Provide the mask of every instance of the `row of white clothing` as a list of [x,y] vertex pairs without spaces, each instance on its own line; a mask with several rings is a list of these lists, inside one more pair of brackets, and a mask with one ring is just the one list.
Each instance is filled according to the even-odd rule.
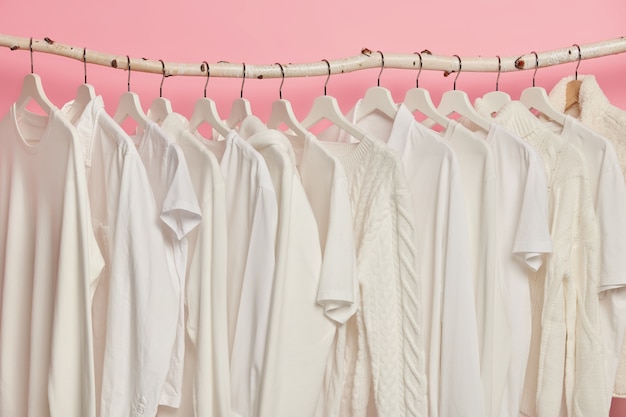
[[[246,117],[238,128],[203,139],[182,116],[174,113],[144,121],[135,136],[126,135],[97,96],[86,103],[72,102],[44,117],[27,112],[19,100],[0,123],[0,289],[0,414],[49,416],[366,416],[542,416],[607,415],[624,328],[623,301],[626,221],[620,213],[626,206],[626,189],[615,148],[622,142],[618,132],[610,141],[569,116],[563,126],[538,119],[518,102],[508,103],[494,115],[478,101],[475,108],[488,122],[488,130],[450,120],[440,134],[417,122],[407,106],[363,111],[369,102],[359,102],[347,117],[351,127],[344,131],[334,126],[317,136],[269,129],[254,116]],[[578,108],[585,109],[585,92],[602,93],[592,77],[583,77]],[[552,98],[558,104],[558,85]]]

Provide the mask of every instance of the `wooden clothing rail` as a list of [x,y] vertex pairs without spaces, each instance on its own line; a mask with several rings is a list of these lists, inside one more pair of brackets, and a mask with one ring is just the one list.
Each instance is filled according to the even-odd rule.
[[[352,72],[372,68],[380,68],[384,60],[384,68],[420,70],[420,57],[423,70],[443,71],[449,73],[458,71],[477,72],[506,72],[546,67],[626,52],[626,36],[618,38],[580,45],[575,45],[554,50],[538,52],[536,57],[532,52],[518,56],[494,57],[466,57],[435,55],[426,50],[419,54],[381,53],[364,49],[357,55],[329,61],[328,65],[323,61],[304,63],[282,64],[282,68],[277,64],[250,64],[223,62],[209,63],[210,77],[253,78],[269,78],[323,76],[331,74]],[[0,45],[14,50],[28,50],[57,55],[93,64],[127,70],[129,66],[126,55],[118,55],[100,52],[56,42],[50,38],[36,39],[0,34]],[[168,62],[130,57],[131,71],[135,71],[162,74],[166,76],[207,76],[207,71],[204,64]]]

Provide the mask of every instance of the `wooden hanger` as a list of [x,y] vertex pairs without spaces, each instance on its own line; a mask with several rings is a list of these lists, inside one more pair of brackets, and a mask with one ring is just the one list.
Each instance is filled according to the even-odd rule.
[[121,96],[115,114],[113,118],[118,124],[122,124],[130,116],[141,128],[145,129],[148,123],[148,120],[143,110],[138,95],[130,91],[130,86],[131,64],[129,56],[126,54],[128,65],[128,91]]
[[[459,68],[453,84],[453,89],[444,93],[438,107],[439,112],[447,116],[456,113],[464,117],[471,122],[484,130],[488,131],[490,127],[490,122],[483,118],[474,108],[470,102],[468,95],[463,91],[456,89],[456,82],[462,69],[462,63],[461,58],[457,55],[455,55],[459,61]],[[430,128],[434,125],[434,121],[425,121],[424,124]]]
[[222,120],[219,115],[214,101],[206,97],[206,90],[210,76],[210,70],[208,62],[204,61],[203,63],[206,67],[207,71],[207,77],[204,88],[204,96],[197,101],[189,124],[189,130],[195,132],[202,123],[206,122],[222,136],[225,137],[230,133],[230,129],[228,127]]
[[163,83],[166,76],[166,71],[164,61],[159,59],[162,65],[162,78],[159,90],[159,97],[153,100],[150,107],[148,111],[147,117],[151,120],[159,124],[163,122],[167,116],[173,112],[170,100],[163,98],[162,93]]
[[247,99],[243,98],[243,91],[246,75],[246,66],[243,62],[243,74],[240,94],[240,98],[235,100],[232,105],[226,124],[230,129],[233,129],[239,125],[244,119],[252,114],[250,103]]
[[580,47],[577,43],[572,46],[576,46],[578,51],[578,60],[575,72],[575,76],[574,80],[569,81],[566,86],[566,99],[564,111],[566,111],[579,102],[580,87],[582,83],[578,78],[578,70],[582,56]]
[[31,73],[26,75],[23,81],[21,92],[15,104],[17,113],[21,113],[32,98],[37,103],[46,114],[50,114],[51,110],[56,106],[48,99],[43,88],[40,76],[34,73],[32,43],[32,38],[30,38],[30,49],[31,69]]
[[82,114],[88,103],[92,101],[96,97],[95,90],[93,86],[87,83],[86,58],[86,47],[83,51],[84,75],[84,83],[79,85],[75,98],[72,103],[67,112],[68,117],[73,123],[77,117]]
[[266,126],[271,129],[277,129],[283,124],[298,136],[303,137],[308,133],[307,131],[296,118],[290,102],[282,98],[282,88],[284,81],[284,71],[283,67],[280,63],[276,63],[281,69],[282,78],[279,90],[279,99],[273,102],[270,116]]
[[520,96],[520,100],[529,110],[534,109],[541,113],[545,116],[558,123],[564,125],[566,118],[565,114],[561,113],[553,107],[544,88],[535,86],[535,78],[537,70],[539,66],[539,61],[537,53],[533,50],[536,60],[536,64],[535,71],[533,75],[532,87],[529,87],[523,90]]
[[505,92],[499,90],[499,80],[501,72],[501,59],[499,55],[497,55],[498,63],[498,73],[495,86],[495,90],[487,93],[482,97],[482,105],[487,113],[493,116],[507,103],[511,101],[510,95]]
[[397,106],[394,101],[390,91],[384,87],[380,87],[380,77],[384,69],[384,56],[382,52],[378,51],[381,57],[381,68],[379,73],[376,87],[372,87],[367,90],[365,95],[357,107],[355,105],[355,120],[357,121],[372,113],[377,112],[382,114],[391,120],[395,119],[397,112]]
[[403,104],[406,106],[411,113],[415,113],[417,111],[421,113],[444,128],[448,127],[450,120],[439,112],[433,103],[428,90],[419,87],[419,77],[421,73],[423,64],[421,53],[416,53],[420,59],[420,66],[416,80],[416,87],[411,89],[406,92]]
[[331,74],[331,68],[329,62],[324,59],[328,67],[328,76],[324,88],[324,95],[316,98],[313,103],[311,109],[305,119],[300,124],[308,130],[317,123],[322,120],[327,120],[346,132],[355,138],[359,140],[363,139],[366,135],[364,131],[352,123],[343,115],[335,98],[327,95],[327,84]]

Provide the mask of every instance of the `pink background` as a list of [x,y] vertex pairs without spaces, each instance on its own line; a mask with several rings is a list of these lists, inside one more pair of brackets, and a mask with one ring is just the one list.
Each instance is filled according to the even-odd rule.
[[[298,62],[333,59],[356,54],[364,47],[385,52],[411,52],[428,49],[437,54],[482,55],[519,55],[534,50],[541,51],[613,38],[625,35],[626,2],[622,0],[488,0],[406,1],[320,0],[305,2],[281,0],[242,0],[167,2],[162,0],[142,1],[120,0],[95,1],[83,0],[28,0],[0,6],[0,31],[7,34],[40,39],[47,36],[59,42],[99,51],[170,61],[197,62],[222,60],[253,63]],[[35,53],[35,71],[41,75],[47,95],[58,106],[72,98],[83,79],[83,63],[54,56]],[[612,103],[626,109],[626,54],[581,62],[579,73],[594,75]],[[0,48],[0,114],[4,114],[18,95],[23,76],[30,70],[28,53]],[[356,73],[333,76],[328,84],[329,94],[337,97],[343,110],[347,111],[368,87],[375,85],[378,70],[372,69]],[[164,96],[170,99],[175,111],[189,116],[196,98],[201,97],[205,79],[193,77],[171,77],[165,80]],[[104,98],[108,110],[113,113],[120,95],[126,91],[126,72],[89,64],[88,80]],[[307,79],[286,79],[283,96],[292,102],[297,116],[304,117],[314,97],[322,93],[324,77],[312,77]],[[247,79],[244,96],[251,101],[253,112],[265,120],[273,102],[278,96],[279,79]],[[227,116],[232,100],[239,96],[240,80],[212,78],[207,94],[215,100],[223,117]],[[416,72],[389,69],[382,74],[381,85],[389,88],[397,102],[402,99],[406,90],[414,86]],[[494,89],[495,73],[461,73],[457,86],[468,92],[472,99]],[[145,108],[157,97],[161,76],[152,74],[132,73],[132,90],[139,94]],[[515,98],[531,83],[532,71],[502,74],[499,87]],[[419,84],[429,89],[436,103],[442,92],[452,87],[452,78],[444,78],[441,72],[424,71]],[[536,84],[549,89],[562,77],[574,73],[575,63],[539,70]],[[626,404],[615,401],[611,416],[626,416]]]

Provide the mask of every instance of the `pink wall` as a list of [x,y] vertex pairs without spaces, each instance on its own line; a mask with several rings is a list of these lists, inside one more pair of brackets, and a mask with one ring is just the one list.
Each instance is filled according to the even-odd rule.
[[[622,0],[541,0],[407,1],[319,0],[306,2],[281,0],[235,0],[211,1],[189,0],[185,2],[110,0],[100,2],[85,0],[29,0],[0,6],[0,31],[5,34],[41,38],[47,36],[60,42],[95,50],[170,61],[227,61],[253,63],[298,62],[338,58],[359,53],[362,47],[391,52],[412,52],[427,49],[439,54],[480,55],[517,55],[534,50],[540,51],[612,38],[625,35],[626,2]],[[46,91],[53,102],[59,105],[71,99],[82,80],[81,62],[35,53],[35,69],[42,77]],[[608,98],[626,110],[626,58],[625,54],[582,62],[579,73],[595,73]],[[0,48],[0,114],[4,114],[19,93],[22,78],[29,70],[29,53]],[[335,76],[329,82],[329,94],[337,97],[346,112],[364,92],[376,82],[377,69]],[[201,96],[205,79],[173,77],[165,80],[164,93],[178,113],[190,115],[195,100]],[[126,72],[90,65],[88,69],[89,81],[104,98],[109,111],[114,111],[118,98],[126,89]],[[305,116],[314,97],[321,94],[324,78],[286,79],[283,96],[291,101],[298,116]],[[245,96],[251,100],[254,114],[267,118],[272,100],[277,99],[279,80],[246,80]],[[221,114],[226,116],[232,100],[239,95],[240,80],[214,78],[209,85],[208,93],[217,103]],[[407,89],[414,86],[415,71],[386,70],[380,80],[399,101]],[[495,74],[465,74],[459,77],[458,88],[466,90],[472,98],[494,89]],[[139,94],[145,107],[158,95],[160,75],[133,73],[132,89]],[[452,87],[452,80],[437,72],[422,72],[421,85],[429,89],[436,103],[442,92]],[[502,74],[499,86],[514,97],[531,82],[532,72]],[[574,72],[575,63],[538,71],[537,84],[549,89],[562,77]],[[626,416],[626,405],[615,402],[612,416]]]

